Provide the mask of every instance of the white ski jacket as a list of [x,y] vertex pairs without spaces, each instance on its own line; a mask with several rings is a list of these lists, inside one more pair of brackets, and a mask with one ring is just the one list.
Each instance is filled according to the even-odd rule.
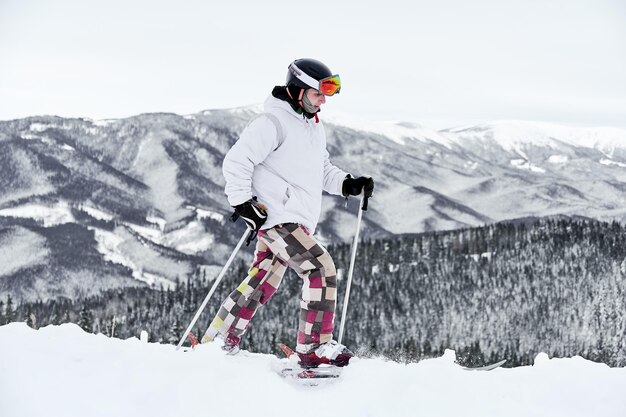
[[310,233],[314,232],[320,217],[322,196],[322,190],[335,195],[342,195],[342,182],[348,174],[331,163],[326,148],[326,137],[323,125],[301,115],[293,110],[289,103],[271,96],[265,102],[264,107],[265,113],[250,122],[241,134],[238,140],[226,155],[223,164],[223,172],[226,182],[225,192],[231,205],[235,206],[257,196],[259,202],[267,207],[268,218],[261,229],[268,229],[279,224],[288,223],[297,223],[306,227]]

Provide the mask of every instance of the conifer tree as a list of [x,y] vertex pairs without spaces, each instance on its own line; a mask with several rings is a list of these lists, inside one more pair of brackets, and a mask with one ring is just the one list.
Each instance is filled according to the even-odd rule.
[[13,301],[12,297],[9,295],[7,295],[7,301],[5,309],[4,318],[4,324],[6,324],[10,323],[14,321],[16,316],[16,312],[14,308]]
[[90,333],[93,332],[94,317],[92,311],[88,309],[86,304],[84,304],[79,314],[79,319],[77,324],[85,331]]
[[173,344],[178,343],[179,340],[182,334],[182,326],[178,315],[177,315],[171,328],[170,333],[169,342]]
[[30,327],[34,329],[36,329],[36,318],[32,311],[32,307],[30,304],[27,306],[26,317],[26,324]]

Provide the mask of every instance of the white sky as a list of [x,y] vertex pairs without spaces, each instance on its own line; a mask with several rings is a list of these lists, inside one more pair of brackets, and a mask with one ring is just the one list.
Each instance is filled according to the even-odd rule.
[[342,77],[342,93],[328,100],[323,113],[372,120],[407,120],[434,127],[507,119],[540,120],[574,125],[626,127],[626,0],[356,0],[352,1],[202,0],[0,0],[0,120],[43,114],[99,118],[114,118],[159,111],[187,114],[211,108],[228,108],[263,102],[273,86],[284,83],[287,66],[294,58],[307,57],[319,58]]

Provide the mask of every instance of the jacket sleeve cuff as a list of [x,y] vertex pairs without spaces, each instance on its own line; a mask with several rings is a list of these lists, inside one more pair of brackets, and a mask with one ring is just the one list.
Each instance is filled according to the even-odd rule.
[[338,190],[337,194],[341,196],[344,196],[343,191],[343,184],[346,178],[353,178],[351,174],[347,174],[339,183],[338,186]]
[[236,195],[234,196],[228,196],[228,201],[231,206],[234,207],[243,203],[250,200],[252,198],[251,194],[250,196],[240,195]]

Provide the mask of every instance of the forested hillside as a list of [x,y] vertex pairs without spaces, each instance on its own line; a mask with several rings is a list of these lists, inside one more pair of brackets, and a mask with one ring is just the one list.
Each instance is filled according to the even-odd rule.
[[[626,253],[626,238],[622,224],[567,219],[557,220],[544,219],[533,222],[503,223],[468,229],[406,236],[362,242],[359,247],[350,301],[344,343],[363,354],[383,354],[401,361],[411,361],[440,353],[445,348],[455,349],[460,360],[467,364],[478,364],[505,357],[511,365],[529,364],[541,350],[558,357],[578,355],[614,366],[626,366],[626,276],[623,272]],[[178,284],[175,290],[140,288],[116,290],[75,302],[62,300],[25,304],[15,307],[12,299],[0,302],[1,322],[24,320],[37,327],[70,321],[79,323],[86,330],[124,338],[138,335],[141,330],[148,330],[151,340],[175,344],[208,291],[211,281],[206,276],[197,276],[187,284]],[[274,352],[278,341],[294,344],[300,280],[291,272],[274,298],[257,314],[244,344],[247,349],[263,352]],[[200,334],[214,314],[221,300],[246,274],[246,265],[240,264],[232,268],[199,321],[196,331]],[[342,277],[346,277],[351,245],[329,246]],[[341,310],[346,279],[340,279],[338,314]]]

